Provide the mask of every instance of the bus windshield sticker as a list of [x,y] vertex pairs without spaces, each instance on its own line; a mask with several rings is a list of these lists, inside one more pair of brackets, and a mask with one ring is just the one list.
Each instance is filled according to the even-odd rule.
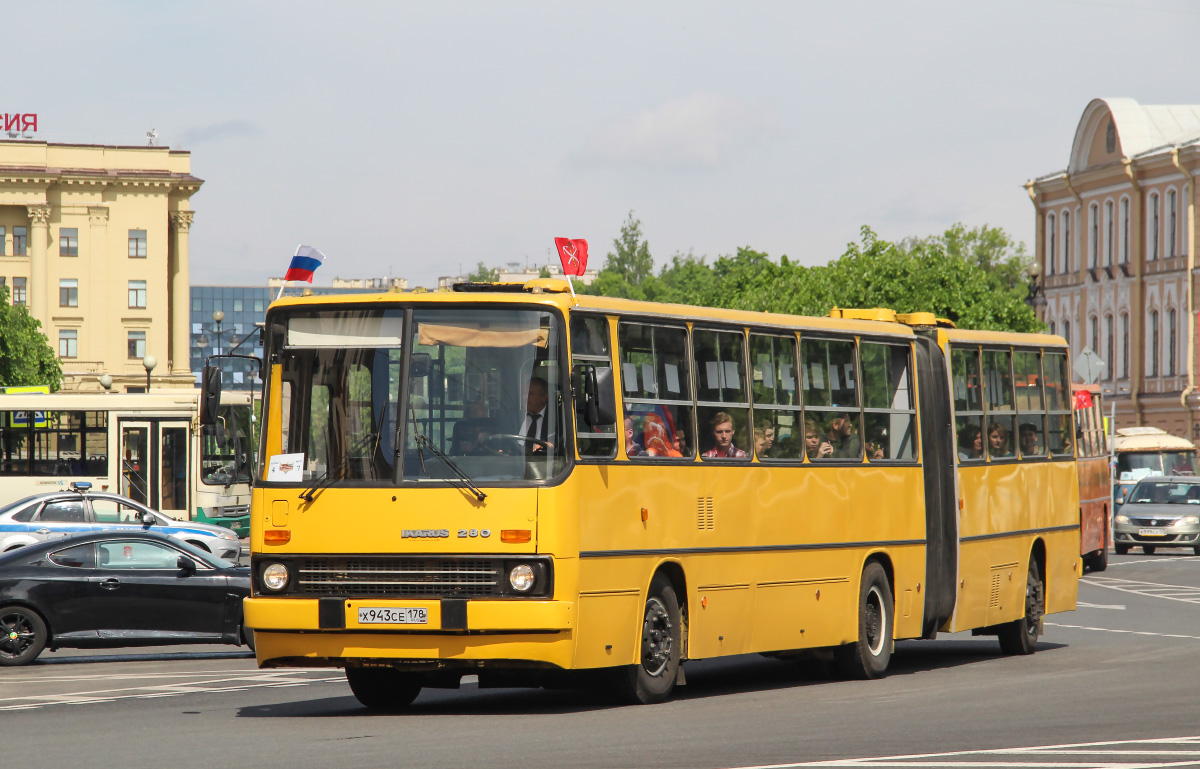
[[709,361],[705,363],[706,371],[706,375],[709,389],[718,389],[722,386],[719,380],[719,364],[715,361]]
[[648,392],[656,396],[658,395],[657,384],[655,380],[654,369],[650,364],[643,363],[641,366],[643,382],[643,388]]
[[270,457],[268,468],[267,480],[275,482],[299,482],[303,481],[304,454],[299,452],[294,454],[286,454],[274,455]]
[[762,377],[763,387],[769,389],[774,389],[774,375],[772,362],[768,359],[763,359],[760,363]]

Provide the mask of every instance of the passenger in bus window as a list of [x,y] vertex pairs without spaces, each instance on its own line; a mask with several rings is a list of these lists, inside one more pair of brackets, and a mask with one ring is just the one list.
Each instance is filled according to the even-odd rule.
[[631,457],[644,455],[644,450],[640,444],[635,441],[635,431],[633,419],[627,416],[624,421],[625,439],[626,454]]
[[967,461],[981,459],[983,455],[983,442],[982,431],[979,425],[971,424],[960,430],[959,435],[959,459]]
[[814,419],[805,419],[805,453],[809,459],[824,458],[831,457],[833,453],[833,446],[827,441],[822,439],[819,429]]
[[828,429],[830,443],[833,447],[833,458],[860,458],[862,450],[861,440],[857,433],[856,421],[850,412],[839,412],[831,419]]
[[1022,456],[1037,456],[1043,453],[1040,448],[1039,431],[1038,427],[1034,423],[1027,422],[1020,425],[1019,432],[1019,437]]
[[992,421],[989,427],[988,434],[988,445],[990,457],[999,458],[1011,457],[1013,452],[1011,445],[1009,431],[1002,422],[996,421]]
[[646,414],[643,424],[643,439],[646,456],[680,458],[683,454],[672,445],[673,441],[669,439],[667,426],[664,422],[663,417],[656,413]]
[[721,411],[715,414],[711,420],[714,444],[712,448],[701,455],[707,458],[746,458],[746,452],[738,448],[733,444],[734,432],[733,419],[728,413]]
[[690,456],[691,452],[686,442],[686,435],[684,429],[678,425],[677,424],[672,439],[672,447],[677,452],[679,457]]

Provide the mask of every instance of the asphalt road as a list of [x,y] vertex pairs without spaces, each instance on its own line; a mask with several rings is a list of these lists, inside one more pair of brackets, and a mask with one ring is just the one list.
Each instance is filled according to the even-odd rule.
[[809,766],[1122,767],[1200,766],[1200,559],[1168,550],[1155,555],[1111,556],[1109,571],[1084,576],[1078,611],[1049,617],[1041,649],[1033,657],[1001,657],[995,639],[959,635],[899,644],[886,680],[847,683],[829,677],[823,667],[751,656],[688,664],[688,683],[671,703],[648,707],[614,706],[595,692],[479,689],[470,683],[457,691],[425,690],[407,715],[379,715],[359,708],[338,670],[261,670],[238,647],[190,647],[160,651],[56,652],[23,669],[0,669],[0,767],[118,765],[124,769],[226,765],[264,767],[691,767]]

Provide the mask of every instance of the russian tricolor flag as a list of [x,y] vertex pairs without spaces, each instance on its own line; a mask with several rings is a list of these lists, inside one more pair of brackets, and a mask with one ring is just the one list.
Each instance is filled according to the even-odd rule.
[[312,283],[315,271],[323,263],[325,256],[322,252],[310,246],[304,245],[299,245],[287,271],[284,277],[285,281],[302,281]]

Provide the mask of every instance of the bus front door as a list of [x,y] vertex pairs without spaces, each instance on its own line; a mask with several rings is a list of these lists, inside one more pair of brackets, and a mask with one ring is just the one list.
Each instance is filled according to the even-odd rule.
[[121,422],[119,455],[122,459],[120,493],[174,518],[189,520],[189,444],[190,426],[188,421],[163,420],[123,421]]

